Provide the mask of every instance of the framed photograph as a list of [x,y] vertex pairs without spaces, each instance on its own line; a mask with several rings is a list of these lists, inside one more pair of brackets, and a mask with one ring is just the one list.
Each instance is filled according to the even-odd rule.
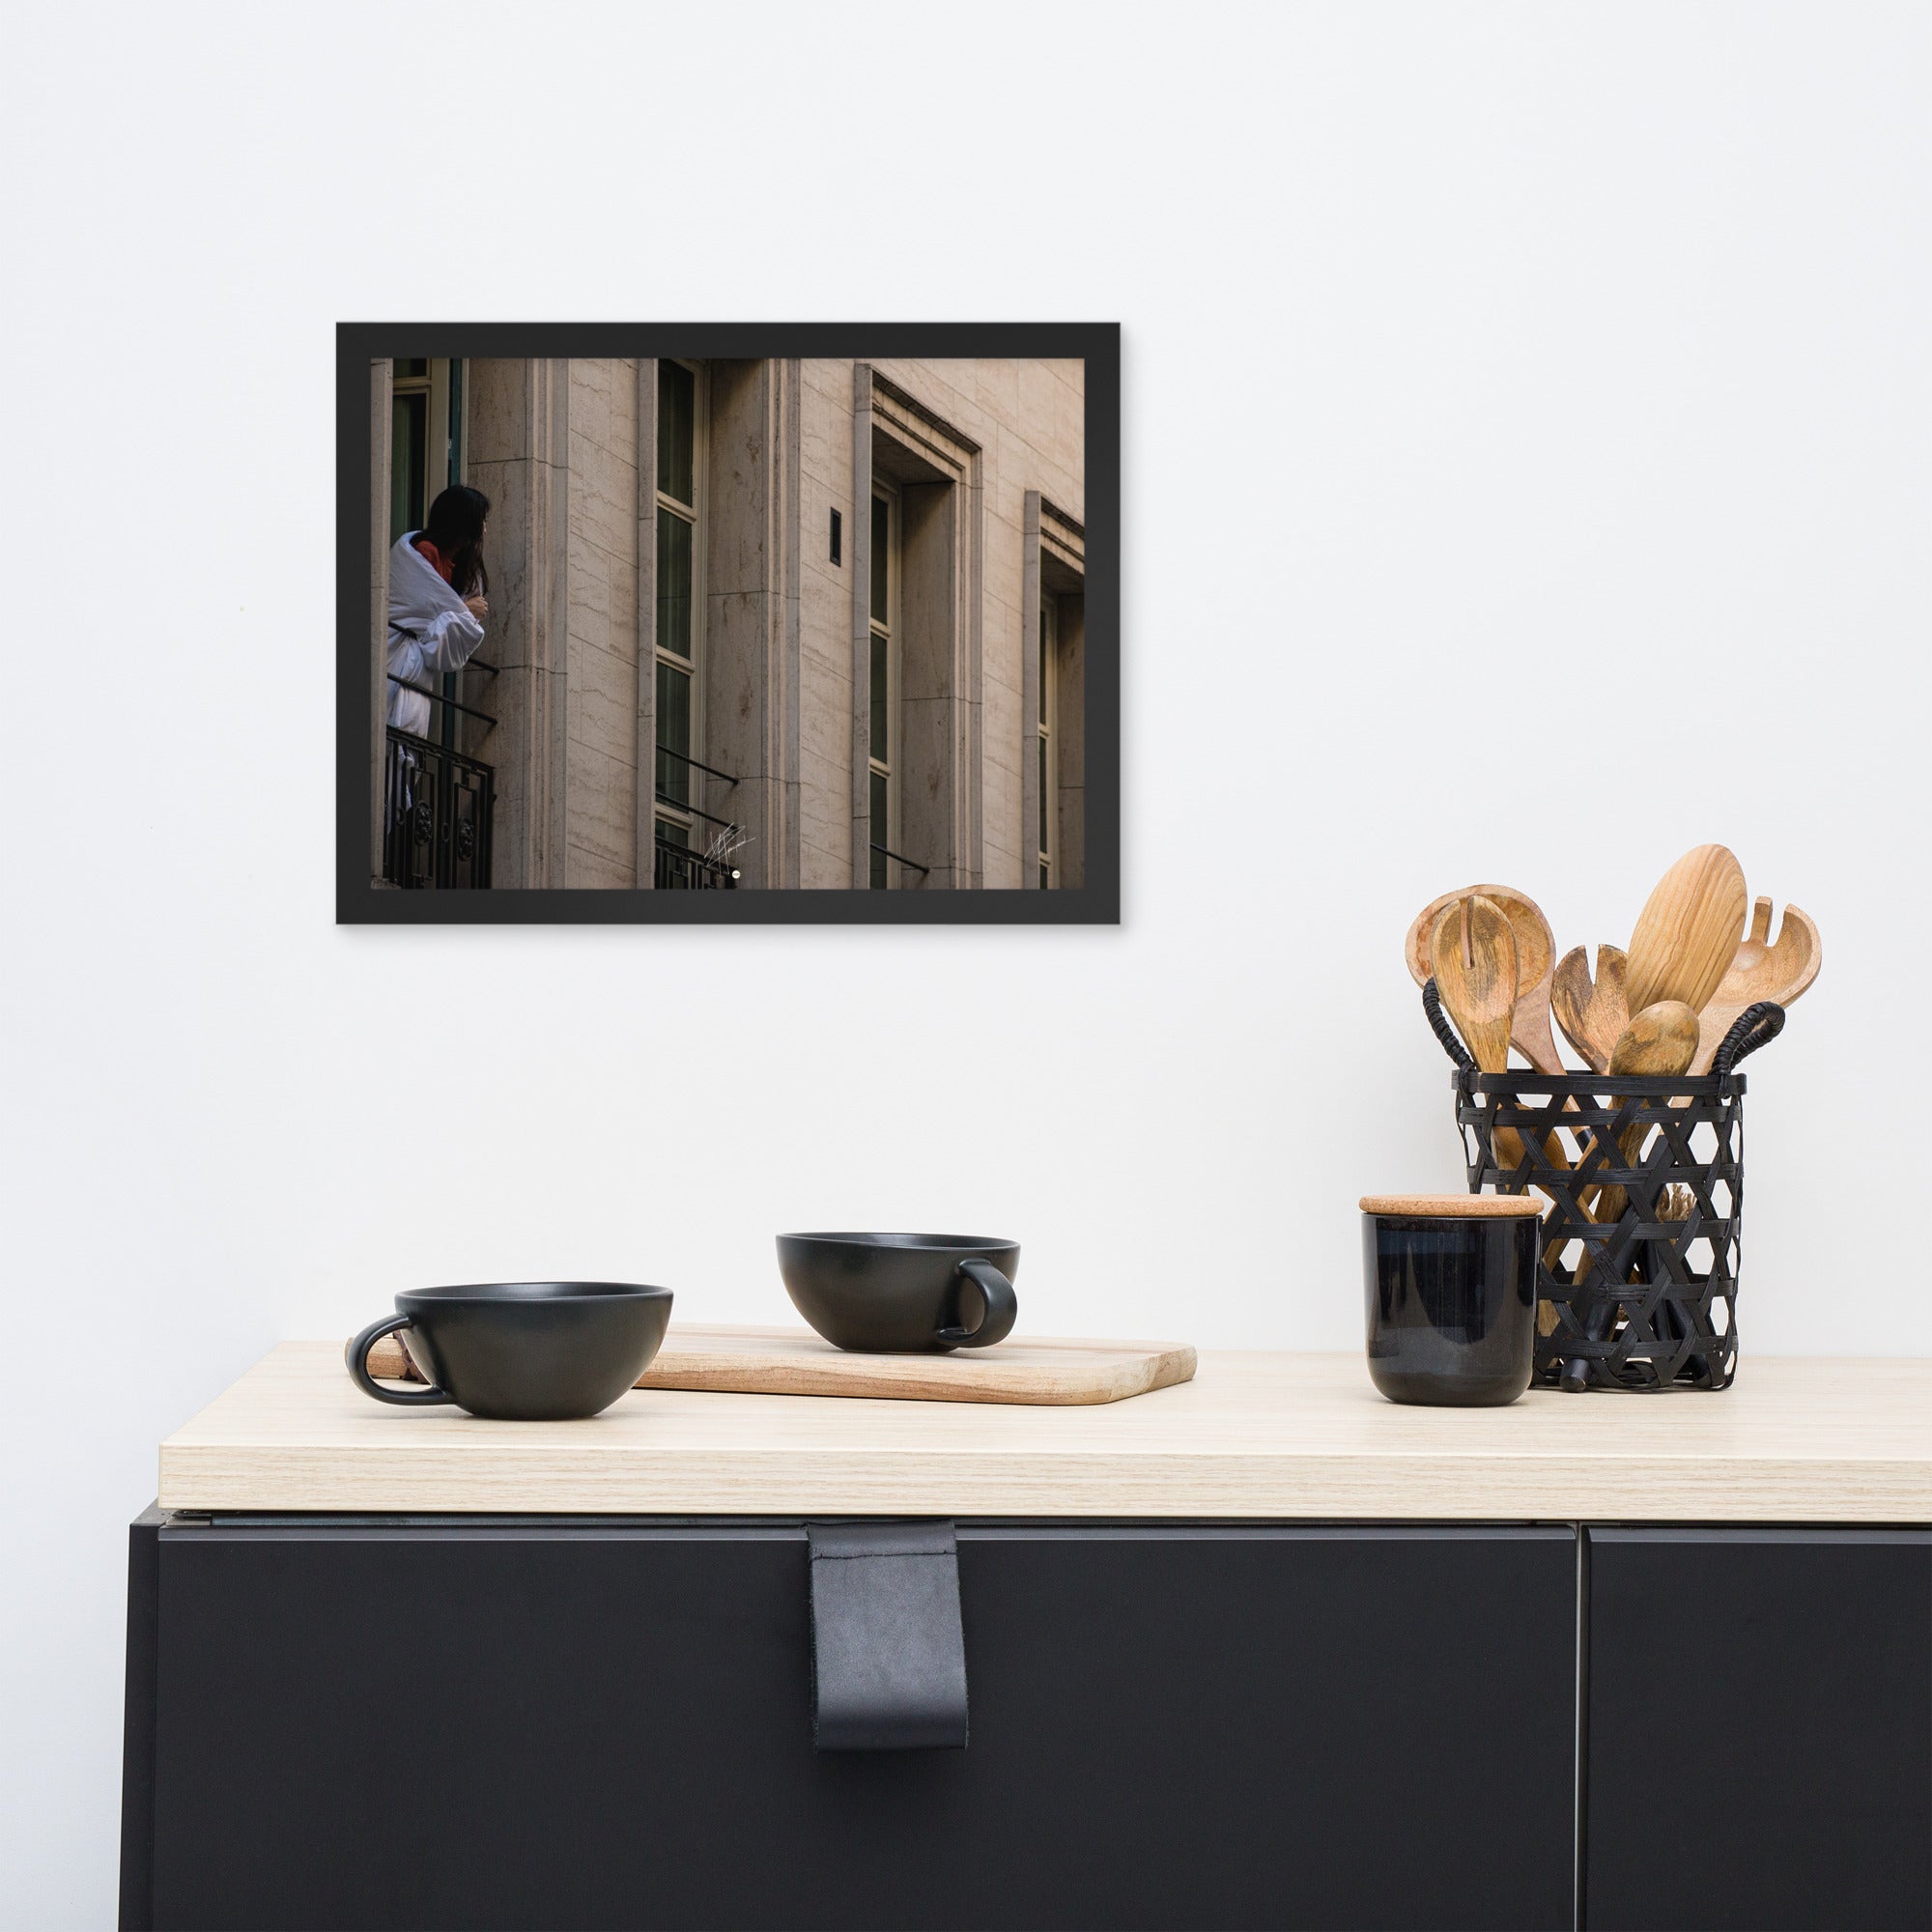
[[1119,921],[1120,347],[1118,325],[370,324],[338,327],[338,922],[355,923],[632,922],[1113,923]]

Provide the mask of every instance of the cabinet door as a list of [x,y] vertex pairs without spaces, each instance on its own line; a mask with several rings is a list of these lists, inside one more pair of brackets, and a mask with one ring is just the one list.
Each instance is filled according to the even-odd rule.
[[1922,1532],[1631,1529],[1588,1531],[1588,1740],[1584,1923],[1603,1932],[1640,1928],[1922,1928],[1932,1925],[1932,1536]]
[[165,1528],[160,1535],[154,1737],[153,1921],[165,1927],[1570,1926],[1573,1895],[1576,1546],[1570,1531],[961,1524],[958,1557],[972,1721],[965,1751],[816,1754],[811,1747],[806,1541],[798,1523],[524,1523]]

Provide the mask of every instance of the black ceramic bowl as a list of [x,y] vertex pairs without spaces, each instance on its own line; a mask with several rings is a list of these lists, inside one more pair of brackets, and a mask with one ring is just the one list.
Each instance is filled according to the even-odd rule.
[[1005,1338],[1016,1320],[1017,1304],[1011,1283],[1020,1255],[1017,1243],[991,1238],[922,1234],[818,1233],[777,1236],[781,1275],[795,1308],[821,1336],[842,1350],[874,1352],[944,1352],[957,1347],[986,1347]]
[[1534,1355],[1540,1203],[1518,1197],[1365,1197],[1362,1207],[1368,1368],[1377,1389],[1394,1402],[1449,1406],[1502,1406],[1516,1401],[1530,1384]]
[[[611,1283],[519,1283],[427,1288],[396,1295],[397,1315],[370,1324],[348,1347],[349,1373],[367,1395],[398,1406],[456,1405],[480,1417],[521,1420],[580,1419],[597,1414],[633,1386],[654,1357],[666,1332],[673,1298],[668,1288]],[[431,1385],[423,1391],[402,1391],[382,1387],[367,1374],[366,1352],[379,1337],[398,1330],[411,1357]]]

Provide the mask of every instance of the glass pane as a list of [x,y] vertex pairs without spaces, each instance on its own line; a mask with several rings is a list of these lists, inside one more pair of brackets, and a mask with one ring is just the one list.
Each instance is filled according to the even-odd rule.
[[450,360],[448,390],[448,438],[446,484],[453,486],[463,481],[463,394],[466,364],[461,358]]
[[421,530],[426,515],[424,497],[428,398],[420,393],[394,396],[392,421],[391,544],[409,531]]
[[655,823],[655,833],[657,840],[681,848],[689,849],[688,830],[684,825],[666,819],[658,819]]
[[1049,748],[1047,737],[1042,736],[1037,739],[1039,812],[1038,844],[1042,854],[1050,851],[1048,832],[1049,826],[1050,797],[1048,784]]
[[888,623],[888,554],[890,525],[890,510],[886,499],[874,497],[871,506],[870,570],[870,614],[872,619],[882,624]]
[[873,848],[871,852],[870,884],[873,890],[885,889],[887,859],[879,848],[888,844],[888,781],[878,773],[870,776],[870,842]]
[[657,759],[656,787],[658,794],[683,807],[691,803],[691,770],[681,757],[669,756],[670,752],[689,755],[691,749],[691,678],[673,666],[661,662],[657,665]]
[[657,518],[657,647],[693,659],[693,572],[694,526],[668,510],[660,509]]
[[1050,888],[1049,871],[1047,866],[1042,865],[1039,869],[1039,888],[1045,890]]
[[677,362],[659,360],[658,468],[658,490],[695,508],[694,456],[695,448],[695,375]]
[[397,379],[425,378],[428,374],[428,358],[396,358],[392,364],[392,376]]
[[1053,598],[1043,596],[1039,601],[1039,722],[1043,725],[1053,715],[1053,685],[1049,681],[1053,675]]
[[881,762],[888,761],[888,711],[889,705],[888,640],[875,631],[870,638],[870,756]]

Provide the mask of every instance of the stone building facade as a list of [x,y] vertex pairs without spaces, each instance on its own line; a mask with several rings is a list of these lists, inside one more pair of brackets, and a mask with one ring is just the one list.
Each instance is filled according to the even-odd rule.
[[[377,693],[386,696],[386,551],[446,481],[469,481],[490,496],[488,635],[477,663],[439,683],[431,747],[399,747],[376,704],[375,872],[398,883],[629,889],[1055,890],[1084,883],[1084,399],[1079,360],[387,360],[372,363],[371,641]],[[430,824],[424,773],[440,758],[450,789],[440,873],[398,818],[397,757],[410,768],[408,805]]]

